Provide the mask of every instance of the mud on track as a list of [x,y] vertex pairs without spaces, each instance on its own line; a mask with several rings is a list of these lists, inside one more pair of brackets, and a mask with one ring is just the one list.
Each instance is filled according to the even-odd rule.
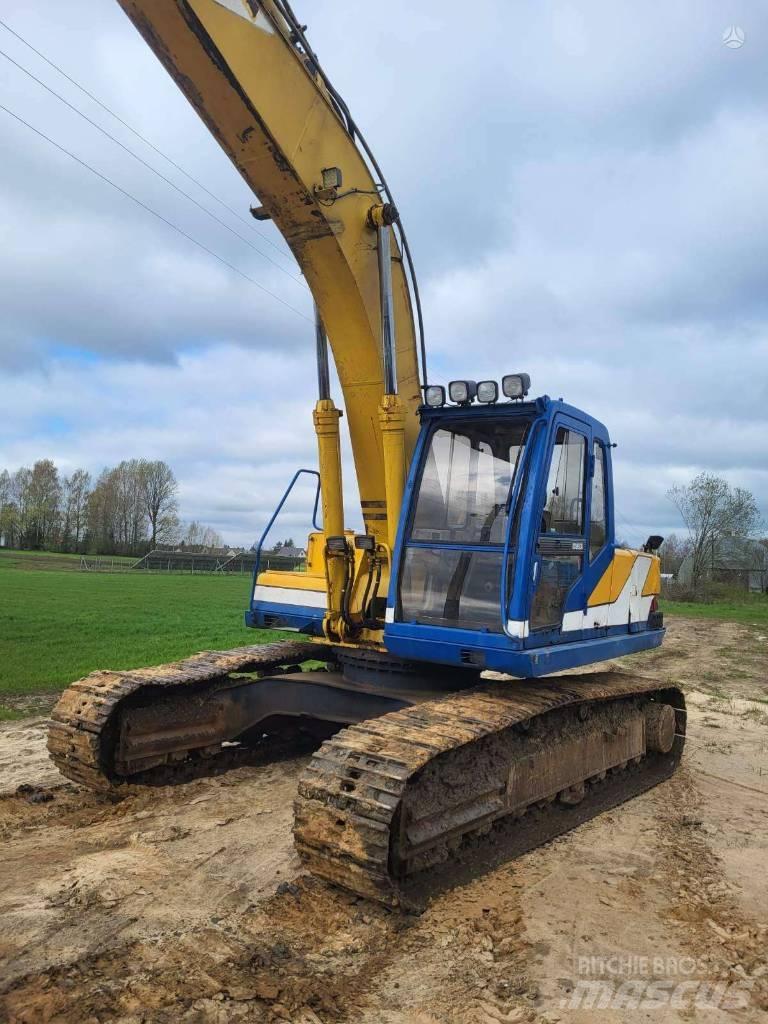
[[[503,862],[503,849],[483,858],[499,865],[437,896],[421,916],[397,915],[302,876],[291,842],[292,799],[306,756],[251,766],[177,788],[129,789],[119,803],[89,794],[58,777],[45,756],[43,720],[0,726],[0,832],[3,884],[0,888],[0,1020],[14,1022],[180,1022],[279,1021],[366,1024],[493,1024],[506,1021],[758,1021],[768,1009],[768,703],[768,644],[757,630],[720,623],[676,620],[659,655],[633,659],[631,668],[684,684],[689,700],[689,739],[683,767],[674,779],[514,862]],[[644,1011],[608,998],[608,1009],[579,1005],[580,985],[615,964],[619,955],[633,980],[721,980],[742,985],[744,1008],[697,1009],[692,988],[677,995],[678,1005]],[[688,968],[694,958],[696,972],[673,978],[672,965]]]

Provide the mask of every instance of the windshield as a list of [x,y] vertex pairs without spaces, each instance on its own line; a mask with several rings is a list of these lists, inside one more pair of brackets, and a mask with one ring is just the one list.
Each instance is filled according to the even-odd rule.
[[433,431],[426,455],[417,497],[410,539],[419,542],[437,542],[467,545],[503,545],[506,533],[507,507],[511,486],[521,454],[528,425],[527,421],[516,419],[489,419],[474,417],[465,421],[461,420]]
[[502,414],[497,417],[476,416],[458,419],[434,429],[429,437],[400,579],[400,612],[403,621],[495,632],[502,630],[500,593],[503,553],[507,529],[509,499],[526,438],[529,420]]

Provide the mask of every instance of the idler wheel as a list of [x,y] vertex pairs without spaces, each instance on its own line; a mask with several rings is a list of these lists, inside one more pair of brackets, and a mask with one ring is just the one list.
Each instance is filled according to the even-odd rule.
[[674,742],[676,727],[675,711],[671,705],[653,702],[647,705],[644,712],[646,729],[646,746],[648,750],[665,754],[671,750]]

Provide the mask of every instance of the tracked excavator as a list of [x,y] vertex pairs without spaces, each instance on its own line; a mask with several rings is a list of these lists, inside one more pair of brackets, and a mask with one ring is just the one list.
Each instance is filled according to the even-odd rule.
[[[500,380],[428,382],[420,302],[407,237],[382,171],[342,97],[333,86],[287,0],[118,0],[258,198],[254,217],[272,220],[291,248],[315,300],[318,392],[314,415],[320,467],[295,474],[316,482],[321,518],[308,538],[306,563],[299,572],[263,567],[258,558],[245,623],[254,628],[293,630],[297,639],[199,654],[178,663],[140,670],[95,672],[66,689],[53,713],[47,745],[65,776],[99,791],[138,781],[185,779],[191,764],[226,764],[233,753],[281,736],[310,735],[316,750],[298,785],[294,831],[297,850],[311,873],[394,907],[439,865],[471,855],[479,835],[502,828],[535,844],[658,783],[675,771],[686,732],[682,692],[628,671],[573,670],[660,645],[663,637],[657,536],[637,551],[616,546],[610,436],[601,422],[563,401],[531,396],[529,376],[499,367]],[[363,529],[345,528],[340,431],[341,411],[330,396],[329,347],[335,362],[352,449]]]

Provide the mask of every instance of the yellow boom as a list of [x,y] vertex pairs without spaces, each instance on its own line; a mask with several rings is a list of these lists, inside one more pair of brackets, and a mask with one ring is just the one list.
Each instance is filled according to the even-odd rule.
[[[344,398],[363,513],[369,532],[386,542],[384,442],[379,409],[384,392],[377,234],[369,210],[383,207],[375,180],[308,56],[291,39],[290,28],[272,0],[248,3],[243,0],[118,0],[244,178],[290,246],[307,281],[327,331]],[[416,413],[421,398],[411,301],[399,249],[393,236],[391,269],[396,346],[397,391],[405,412],[405,458],[410,458],[418,428]],[[334,167],[340,170],[341,185],[328,185]]]

